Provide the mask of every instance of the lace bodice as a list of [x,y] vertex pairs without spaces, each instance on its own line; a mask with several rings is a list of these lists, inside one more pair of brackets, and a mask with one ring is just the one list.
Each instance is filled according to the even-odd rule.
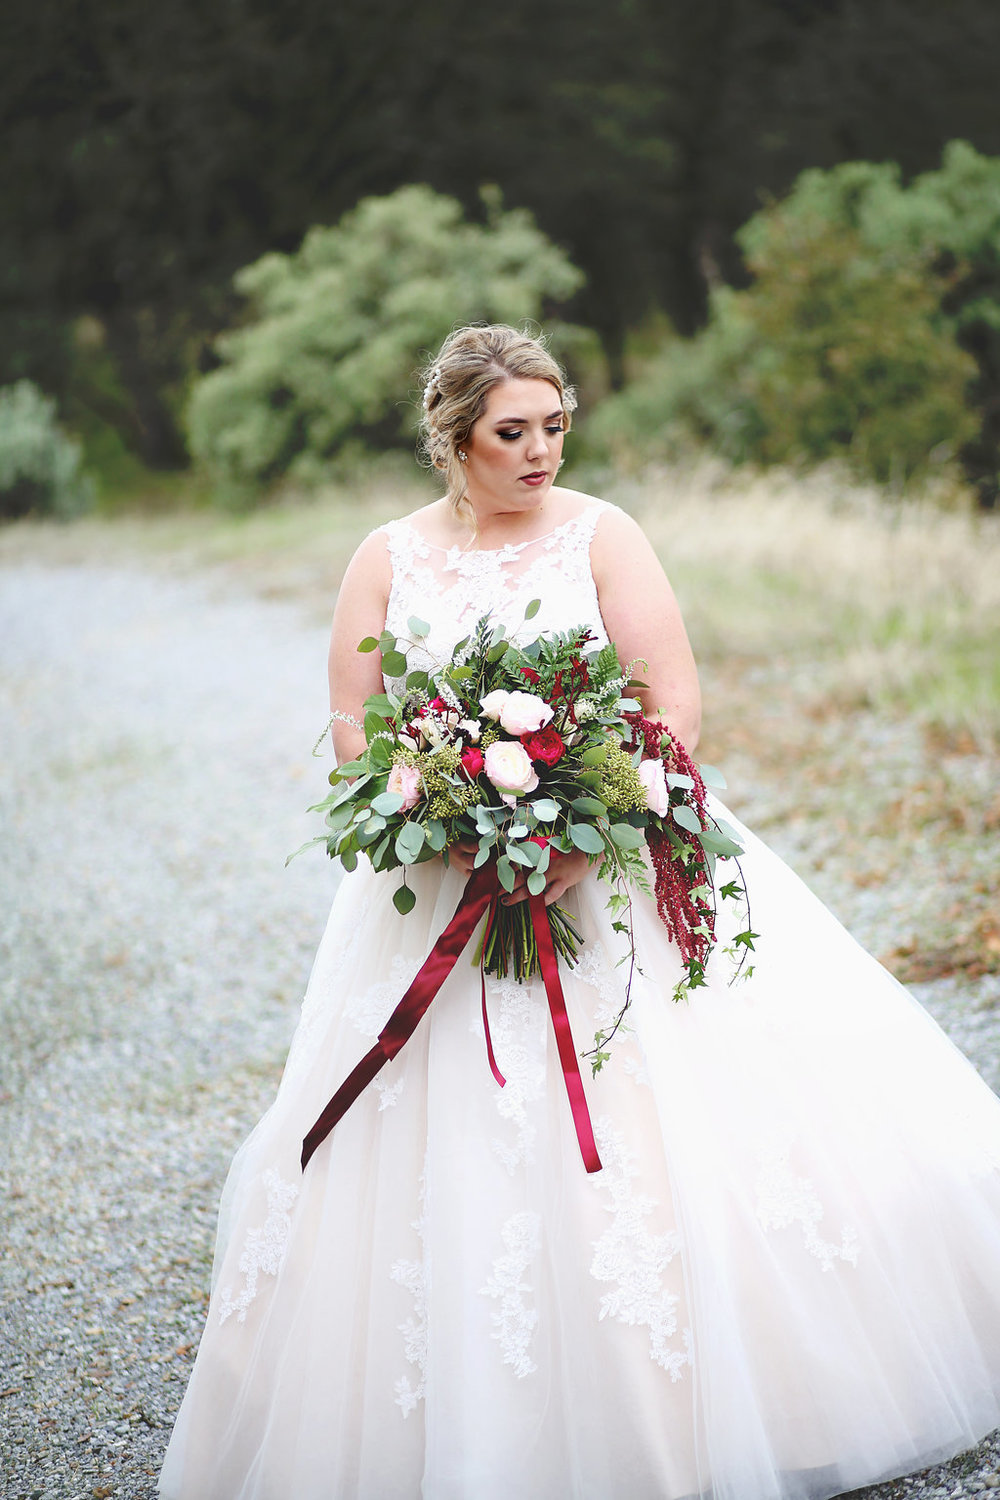
[[[408,519],[396,520],[381,528],[387,539],[392,569],[392,581],[385,626],[399,638],[409,639],[408,620],[415,615],[430,625],[430,632],[419,648],[408,650],[410,667],[425,667],[448,659],[456,642],[466,636],[485,613],[522,639],[531,639],[546,631],[567,630],[586,623],[594,632],[598,646],[608,642],[590,563],[590,546],[598,520],[608,503],[595,499],[578,515],[538,539],[493,550],[443,549],[428,542]],[[540,609],[531,621],[523,625],[525,607],[534,599],[541,600]]]

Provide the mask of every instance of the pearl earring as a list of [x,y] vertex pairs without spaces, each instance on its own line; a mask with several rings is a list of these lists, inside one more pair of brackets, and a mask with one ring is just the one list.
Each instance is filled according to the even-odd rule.
[[460,461],[464,464],[467,460],[467,454],[462,450],[458,450],[457,455]]

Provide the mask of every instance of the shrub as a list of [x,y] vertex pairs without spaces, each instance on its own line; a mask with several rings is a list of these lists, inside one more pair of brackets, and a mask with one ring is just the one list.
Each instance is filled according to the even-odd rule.
[[238,273],[235,286],[249,301],[246,326],[222,336],[216,344],[223,365],[197,382],[187,411],[192,454],[224,480],[239,487],[267,484],[285,474],[307,480],[320,476],[328,462],[352,439],[385,448],[413,434],[416,411],[403,399],[417,363],[457,324],[478,321],[520,322],[540,317],[546,300],[566,300],[582,282],[582,274],[543,236],[525,211],[504,212],[493,202],[486,225],[464,222],[459,204],[422,186],[409,186],[386,197],[365,199],[335,226],[312,228],[295,255],[271,253]]
[[88,508],[93,503],[94,491],[92,481],[80,472],[81,446],[62,430],[56,420],[56,404],[28,380],[0,389],[0,516],[13,519],[34,512],[67,519]]

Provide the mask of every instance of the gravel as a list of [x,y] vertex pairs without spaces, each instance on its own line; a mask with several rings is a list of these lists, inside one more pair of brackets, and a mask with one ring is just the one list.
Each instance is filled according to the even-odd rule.
[[[24,565],[0,568],[0,735],[6,771],[0,790],[0,1003],[5,1043],[0,1068],[0,1234],[0,1495],[15,1500],[148,1500],[194,1354],[204,1313],[219,1190],[230,1156],[273,1093],[334,885],[333,872],[316,851],[284,868],[284,858],[316,830],[305,808],[322,793],[323,768],[308,752],[325,723],[325,631],[289,605],[247,597],[218,575],[174,576],[125,567]],[[946,981],[918,987],[919,997],[997,1088],[1000,1072],[1000,981]],[[868,1497],[960,1497],[1000,1490],[1000,1434],[943,1468],[866,1491]],[[821,891],[850,922],[857,891],[828,879]]]

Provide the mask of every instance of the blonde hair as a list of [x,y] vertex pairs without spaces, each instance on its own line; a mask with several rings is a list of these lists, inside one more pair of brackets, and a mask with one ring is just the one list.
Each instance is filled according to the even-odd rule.
[[509,380],[543,379],[556,388],[565,414],[565,428],[568,432],[577,400],[559,365],[539,338],[503,324],[462,327],[447,337],[436,358],[423,369],[423,414],[421,422],[421,443],[428,462],[447,477],[447,497],[457,511],[462,506],[467,490],[464,466],[458,454],[485,408],[488,395],[495,386]]

